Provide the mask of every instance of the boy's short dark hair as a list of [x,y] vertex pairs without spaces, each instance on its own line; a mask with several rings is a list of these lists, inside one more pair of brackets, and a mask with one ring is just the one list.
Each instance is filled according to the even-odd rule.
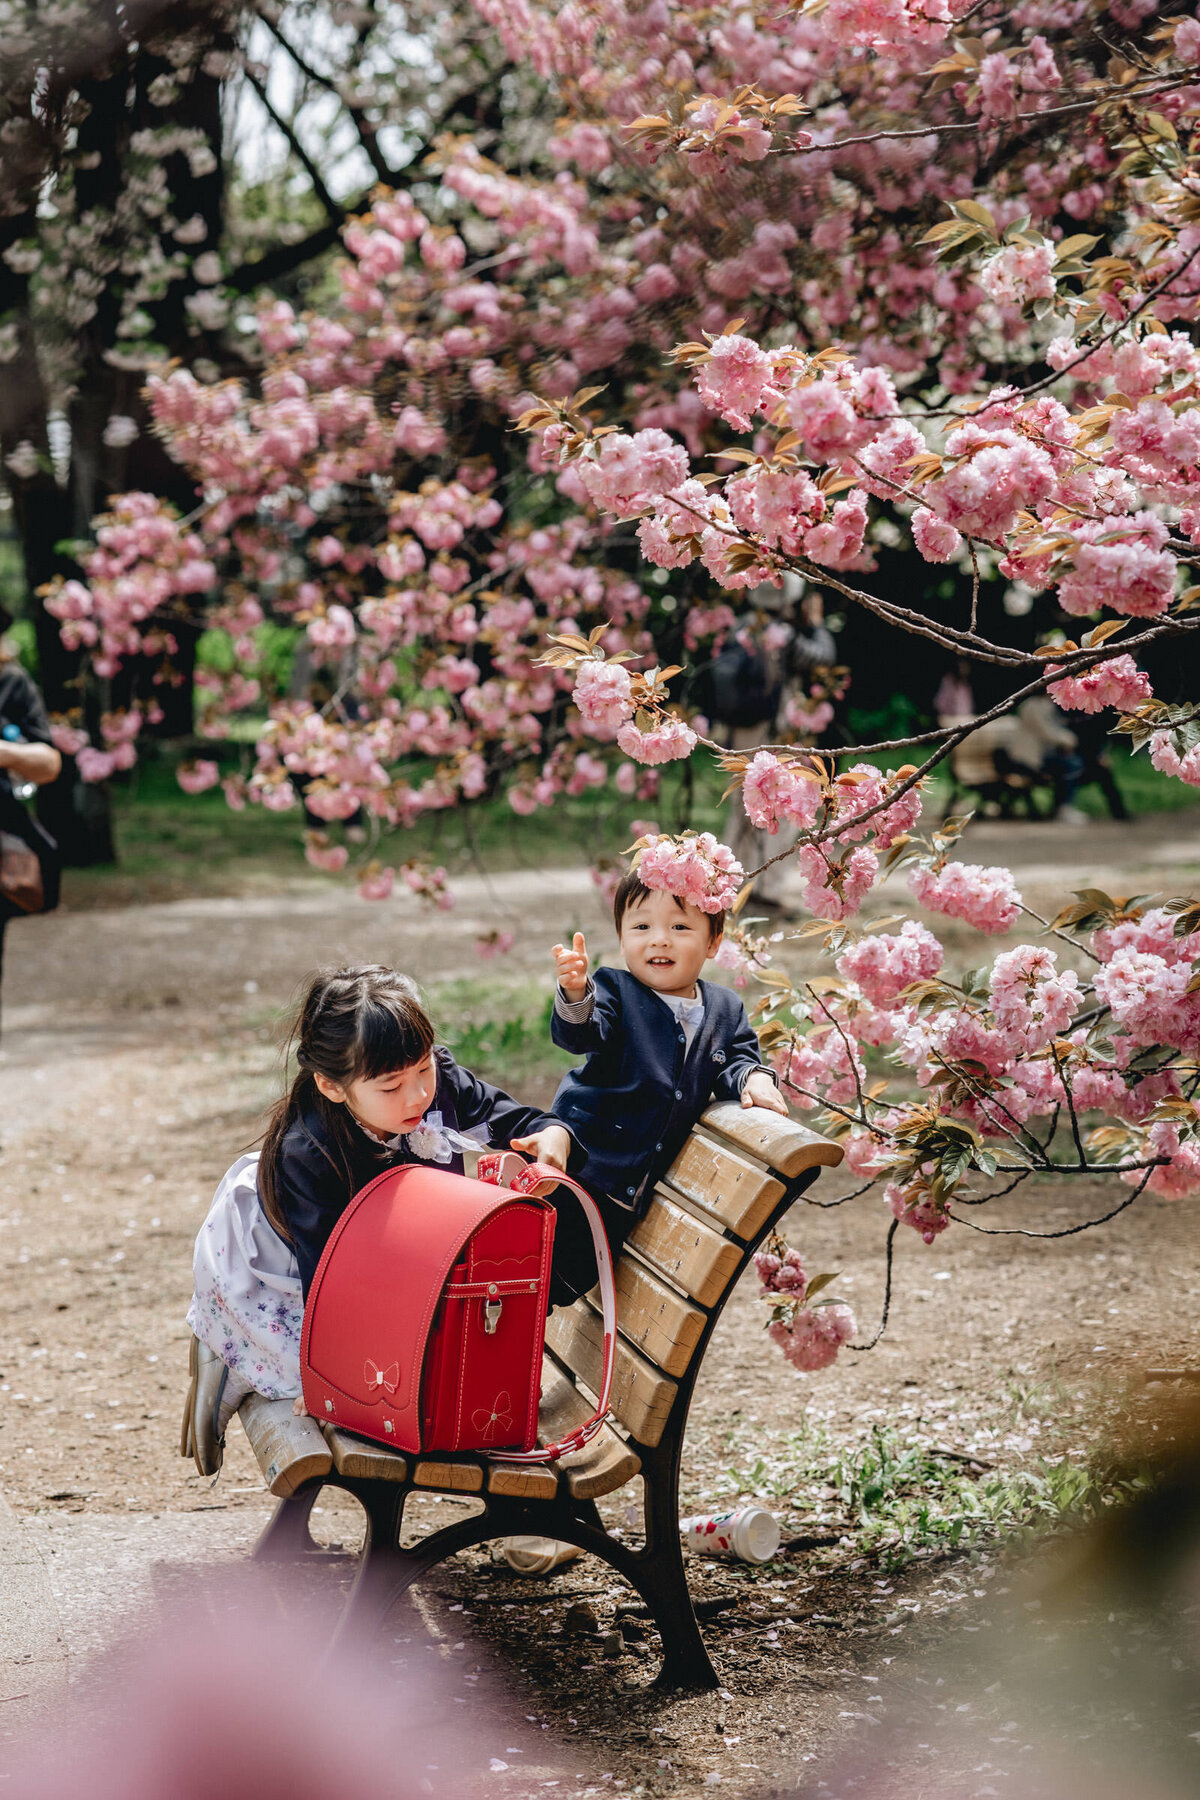
[[[653,891],[642,881],[635,868],[627,872],[621,879],[615,891],[613,901],[613,914],[615,927],[619,938],[625,913],[632,906],[640,905]],[[723,931],[725,920],[724,910],[706,915],[709,926],[710,942],[720,936]],[[673,896],[677,905],[682,911],[686,903],[680,896]]]

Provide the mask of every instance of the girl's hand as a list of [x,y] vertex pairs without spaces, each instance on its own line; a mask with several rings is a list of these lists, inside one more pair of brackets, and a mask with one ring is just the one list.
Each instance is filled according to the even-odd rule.
[[567,1002],[577,1002],[586,996],[589,968],[585,939],[583,932],[576,932],[573,937],[571,949],[567,949],[560,944],[554,946],[552,952],[555,962],[557,980]]
[[[509,1141],[511,1148],[529,1156],[535,1161],[565,1173],[571,1149],[571,1138],[565,1127],[557,1125],[547,1127],[536,1133]],[[534,1194],[543,1194],[552,1191],[556,1184],[550,1181],[540,1183]]]
[[747,1079],[741,1092],[741,1103],[744,1108],[759,1106],[787,1116],[788,1111],[786,1103],[774,1081],[762,1071],[753,1071]]

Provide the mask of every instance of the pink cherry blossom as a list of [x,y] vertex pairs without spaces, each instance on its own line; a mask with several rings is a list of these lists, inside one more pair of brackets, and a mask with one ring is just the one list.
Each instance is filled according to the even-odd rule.
[[981,108],[985,117],[992,119],[1009,119],[1015,114],[1018,89],[1018,75],[1014,62],[1001,52],[985,55],[980,65],[979,82]]
[[[1200,1140],[1194,1134],[1184,1139],[1179,1125],[1163,1121],[1153,1125],[1148,1135],[1147,1153],[1170,1158],[1166,1164],[1154,1169],[1146,1183],[1147,1190],[1165,1199],[1188,1198],[1200,1193]],[[1139,1185],[1143,1177],[1143,1170],[1125,1172],[1121,1179],[1129,1185]]]
[[176,776],[179,786],[188,794],[197,794],[217,785],[220,779],[220,771],[216,762],[206,759],[198,759],[192,763],[180,765],[177,769]]
[[617,731],[617,745],[626,755],[643,764],[659,764],[689,756],[697,743],[696,734],[677,716],[667,716],[659,720],[646,731],[642,731],[631,718]]
[[636,864],[637,873],[646,887],[674,894],[710,914],[727,910],[732,906],[744,877],[744,870],[727,846],[718,842],[712,834],[706,833],[675,838],[664,835],[654,839],[640,852]]
[[853,1313],[843,1302],[809,1309],[798,1309],[790,1323],[774,1320],[767,1328],[769,1337],[783,1352],[789,1362],[800,1372],[816,1372],[831,1365],[836,1359],[839,1349],[853,1338],[857,1329]]
[[930,1244],[951,1222],[944,1202],[934,1199],[926,1182],[918,1177],[905,1188],[892,1181],[885,1185],[884,1197],[896,1219],[917,1231],[926,1244]]
[[914,542],[919,553],[928,561],[938,563],[950,562],[962,548],[963,540],[958,530],[924,506],[919,506],[914,511],[911,522]]
[[823,1100],[846,1105],[855,1103],[860,1088],[868,1077],[852,1035],[827,1024],[820,1024],[804,1037],[791,1040],[772,1057],[773,1064],[788,1099],[800,1110],[811,1111]]
[[911,982],[930,979],[941,971],[944,953],[941,946],[926,926],[914,920],[907,920],[898,934],[876,933],[863,938],[842,952],[836,962],[839,973],[856,984],[876,1007],[887,1007]]
[[1162,773],[1179,778],[1189,785],[1200,787],[1200,743],[1181,754],[1176,748],[1169,732],[1161,731],[1153,734],[1149,742],[1148,754],[1155,768]]
[[361,876],[357,885],[357,890],[360,897],[369,901],[380,901],[388,899],[392,895],[395,878],[395,870],[388,866],[381,867],[376,863],[372,863]]
[[909,875],[909,886],[919,904],[929,910],[960,919],[991,936],[1007,932],[1019,917],[1022,901],[1011,872],[1005,869],[948,861],[940,871],[920,865]]
[[482,959],[489,960],[506,953],[512,948],[515,941],[515,932],[507,929],[494,928],[476,939],[476,951]]
[[601,439],[595,459],[579,463],[579,474],[590,500],[599,507],[623,515],[638,512],[689,479],[688,453],[664,432],[654,427],[629,435],[617,433]]
[[325,833],[312,831],[305,834],[305,858],[311,865],[324,871],[335,873],[339,872],[345,867],[348,860],[348,850],[345,845],[332,843]]
[[819,462],[830,461],[866,445],[876,434],[881,424],[897,410],[896,394],[890,379],[882,369],[875,368],[860,372],[854,371],[837,378],[825,377],[793,387],[785,402],[788,420],[803,441],[810,457]]
[[1122,948],[1093,976],[1096,997],[1110,1008],[1115,1022],[1126,1031],[1136,1044],[1168,1044],[1190,1053],[1200,1050],[1200,992],[1188,994],[1192,970],[1189,961],[1170,962],[1157,954],[1132,948]]
[[1177,936],[1175,931],[1176,917],[1162,908],[1151,908],[1139,917],[1126,919],[1112,926],[1101,927],[1093,933],[1091,941],[1092,949],[1104,962],[1109,962],[1118,950],[1132,949],[1151,953],[1170,963],[1191,962],[1200,951],[1195,934]]
[[[1095,666],[1078,676],[1066,677],[1052,684],[1047,691],[1056,704],[1064,709],[1096,713],[1112,708],[1131,712],[1152,696],[1150,679],[1134,662],[1130,655],[1123,654]],[[1050,673],[1059,665],[1051,665]]]
[[751,417],[763,404],[764,391],[770,384],[772,376],[772,361],[752,340],[736,333],[728,333],[715,339],[711,347],[709,360],[701,365],[696,377],[698,391],[705,404],[738,430],[747,431],[751,428]]
[[1053,246],[1048,241],[1035,245],[1012,244],[1000,249],[980,270],[980,282],[985,291],[997,304],[1022,308],[1038,299],[1053,298],[1055,293]]
[[77,769],[81,779],[86,783],[98,783],[110,778],[116,767],[115,760],[111,752],[101,751],[86,744],[76,752]]
[[815,770],[798,759],[784,760],[769,752],[759,751],[752,759],[744,776],[742,794],[746,814],[756,828],[776,834],[781,821],[789,821],[803,827],[812,823],[822,799],[822,780]]
[[879,864],[874,851],[861,847],[842,853],[834,851],[832,846],[821,847],[802,845],[796,852],[796,863],[804,882],[803,904],[815,917],[836,921],[856,914],[878,876]]
[[870,764],[859,763],[837,777],[835,784],[838,820],[854,821],[867,814],[859,823],[849,823],[838,834],[840,843],[856,841],[869,834],[874,834],[876,849],[888,849],[899,835],[910,830],[920,818],[923,804],[919,786],[910,787],[888,807],[882,804],[899,784],[898,776],[883,772]]
[[582,663],[577,670],[572,698],[586,724],[598,735],[611,738],[631,717],[634,709],[631,691],[631,677],[623,663],[589,660]]
[[1041,946],[1021,945],[996,957],[990,979],[991,1004],[996,1025],[1026,1053],[1039,1051],[1065,1031],[1082,1001],[1078,976],[1074,970],[1059,972],[1057,952]]
[[1140,512],[1127,519],[1112,521],[1085,521],[1073,529],[1078,544],[1071,555],[1072,566],[1059,583],[1059,601],[1066,613],[1086,615],[1106,606],[1125,616],[1155,618],[1167,609],[1173,596],[1176,559],[1164,546],[1167,533],[1163,523],[1150,512]]
[[86,730],[72,725],[65,719],[60,716],[50,718],[50,734],[53,745],[65,756],[78,756],[79,752],[89,744],[89,736]]

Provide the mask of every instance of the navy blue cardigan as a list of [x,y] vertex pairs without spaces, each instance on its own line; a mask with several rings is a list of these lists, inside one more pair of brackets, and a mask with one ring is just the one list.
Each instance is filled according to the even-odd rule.
[[626,970],[602,968],[593,975],[595,997],[590,1019],[574,1024],[554,1012],[551,1029],[554,1043],[572,1054],[586,1054],[585,1064],[563,1076],[551,1109],[579,1140],[588,1156],[580,1177],[588,1187],[633,1210],[675,1158],[696,1121],[711,1100],[738,1100],[747,1076],[763,1066],[757,1039],[739,998],[728,989],[702,981],[697,984],[705,1003],[703,1020],[686,1056],[686,1038],[670,1007]]
[[[306,1296],[331,1231],[353,1196],[378,1175],[395,1165],[415,1163],[463,1172],[463,1156],[455,1151],[449,1162],[435,1164],[404,1149],[389,1150],[358,1130],[353,1133],[348,1162],[327,1128],[315,1107],[291,1122],[280,1145],[277,1190]],[[507,1094],[460,1067],[448,1051],[439,1046],[435,1051],[439,1079],[430,1111],[440,1111],[443,1125],[500,1148],[508,1148],[511,1138],[525,1136],[564,1121],[512,1100]],[[572,1174],[582,1162],[582,1152],[574,1144],[569,1161]]]

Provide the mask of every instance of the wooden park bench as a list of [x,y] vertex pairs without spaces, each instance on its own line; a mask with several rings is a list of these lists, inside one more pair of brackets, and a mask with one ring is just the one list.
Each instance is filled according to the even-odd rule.
[[[411,1458],[293,1412],[292,1403],[249,1396],[239,1414],[278,1509],[255,1548],[258,1558],[295,1559],[315,1550],[307,1525],[314,1502],[326,1484],[345,1490],[361,1504],[368,1520],[363,1553],[342,1625],[375,1623],[414,1581],[457,1550],[509,1535],[535,1535],[569,1542],[603,1559],[642,1595],[664,1644],[660,1684],[715,1687],[718,1679],[701,1636],[689,1594],[678,1524],[680,1459],[692,1392],[706,1348],[730,1293],[760,1242],[824,1168],[842,1161],[840,1146],[769,1110],[724,1103],[709,1107],[657,1190],[616,1266],[619,1337],[609,1423],[586,1448],[544,1467],[514,1467],[479,1456]],[[540,1413],[541,1440],[549,1443],[589,1416],[601,1365],[601,1316],[590,1295],[550,1314]],[[478,1496],[484,1511],[432,1533],[409,1549],[399,1547],[405,1504],[411,1492]],[[635,1550],[606,1530],[595,1502],[641,1475],[643,1482],[644,1543]]]

